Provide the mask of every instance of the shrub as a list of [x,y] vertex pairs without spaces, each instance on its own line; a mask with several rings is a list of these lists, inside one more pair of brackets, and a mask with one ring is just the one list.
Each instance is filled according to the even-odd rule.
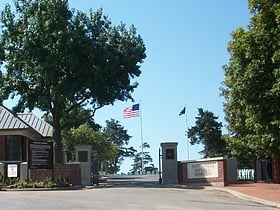
[[50,177],[46,178],[42,183],[42,181],[38,181],[28,180],[23,181],[18,178],[9,178],[5,180],[5,183],[7,187],[14,188],[47,188],[62,187],[66,187],[71,186],[69,183],[68,179],[62,176],[59,176],[54,178]]

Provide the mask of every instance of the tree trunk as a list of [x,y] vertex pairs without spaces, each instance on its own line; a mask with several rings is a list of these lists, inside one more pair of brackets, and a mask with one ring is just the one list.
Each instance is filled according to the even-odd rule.
[[57,128],[55,128],[54,133],[54,141],[55,145],[54,143],[55,151],[55,163],[58,164],[63,164],[63,147],[62,143],[61,130]]
[[54,140],[54,144],[55,150],[54,148],[55,154],[55,164],[63,164],[63,148],[61,132],[60,118],[61,118],[60,110],[61,110],[57,104],[54,108],[53,115],[53,119],[54,137],[53,135]]

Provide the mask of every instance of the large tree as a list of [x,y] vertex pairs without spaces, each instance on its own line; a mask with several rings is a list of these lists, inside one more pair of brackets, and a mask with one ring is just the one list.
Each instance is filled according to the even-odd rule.
[[156,169],[154,166],[154,164],[152,164],[153,160],[148,151],[145,150],[150,148],[150,145],[146,142],[145,141],[141,147],[141,151],[135,154],[135,155],[133,159],[132,169],[129,171],[133,174],[137,174],[146,173],[149,171],[151,173],[155,171]]
[[280,50],[280,2],[275,0],[249,0],[249,8],[252,15],[247,29],[239,28],[232,33],[232,40],[227,47],[230,54],[229,63],[224,66],[225,76],[224,84],[222,93],[226,100],[224,107],[225,112],[231,139],[229,140],[229,144],[234,154],[239,156],[243,153],[256,157],[264,157],[279,156],[280,152]]
[[0,61],[5,65],[1,77],[0,101],[6,100],[9,96],[19,98],[14,110],[18,112],[27,108],[31,110],[36,107],[52,116],[52,124],[54,128],[55,156],[57,164],[62,162],[61,120],[63,115],[67,115],[70,110],[78,108],[85,107],[91,111],[91,117],[99,109],[105,105],[112,104],[117,100],[124,100],[133,99],[131,94],[138,84],[133,79],[141,75],[140,64],[146,56],[144,42],[133,26],[127,29],[124,24],[113,26],[107,16],[102,15],[102,9],[95,12],[90,11],[88,15],[79,11],[75,12],[69,9],[67,0],[15,0],[15,11],[11,10],[11,5],[7,5],[1,14],[0,55]]
[[199,108],[198,111],[198,115],[196,119],[195,125],[188,129],[187,134],[190,139],[190,142],[192,145],[197,144],[203,144],[204,148],[200,153],[201,155],[202,153],[204,157],[216,157],[223,156],[228,154],[227,149],[226,143],[223,138],[221,129],[222,127],[222,123],[217,121],[218,117],[213,114],[213,113],[209,111],[205,111],[201,108]]
[[127,132],[127,130],[116,120],[112,119],[106,121],[106,127],[102,130],[103,134],[105,137],[106,141],[110,142],[112,144],[116,145],[118,149],[117,155],[112,159],[107,161],[107,162],[106,166],[104,163],[104,167],[106,167],[108,172],[115,173],[116,173],[120,170],[120,166],[125,157],[134,157],[134,153],[137,151],[131,146],[128,146],[131,137]]

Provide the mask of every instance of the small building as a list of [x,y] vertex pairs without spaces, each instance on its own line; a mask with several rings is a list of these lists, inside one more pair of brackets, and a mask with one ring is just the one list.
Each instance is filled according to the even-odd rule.
[[0,106],[0,174],[7,178],[17,177],[23,180],[31,179],[35,181],[41,181],[49,177],[62,176],[66,178],[74,185],[80,185],[81,181],[81,177],[80,164],[76,162],[77,163],[73,163],[56,165],[54,164],[52,136],[53,138],[53,127],[49,124],[32,113],[19,113],[15,115],[7,108],[3,106]]
[[28,143],[31,141],[43,141],[45,142],[50,141],[53,135],[53,127],[49,124],[36,116],[32,113],[20,113],[15,116],[10,110],[3,106],[0,106],[0,162],[2,166],[2,171],[0,170],[6,178],[8,171],[7,166],[10,164],[16,165],[17,172],[14,176],[20,177],[20,166],[23,162],[27,164],[29,160],[28,155]]

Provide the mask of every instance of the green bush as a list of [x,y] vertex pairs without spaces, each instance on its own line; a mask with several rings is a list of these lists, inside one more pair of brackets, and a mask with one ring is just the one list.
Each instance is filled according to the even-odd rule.
[[17,177],[15,178],[6,178],[5,181],[5,185],[9,186],[14,185],[15,185],[21,180]]
[[13,187],[21,189],[22,188],[47,188],[62,187],[66,187],[71,186],[69,183],[68,179],[62,176],[58,176],[53,178],[51,177],[46,178],[44,181],[39,181],[27,180],[23,181],[18,178],[9,178],[5,180],[5,183],[7,187]]
[[62,176],[57,176],[59,177],[55,177],[54,180],[55,183],[57,187],[65,187],[70,186],[69,181],[68,179]]

